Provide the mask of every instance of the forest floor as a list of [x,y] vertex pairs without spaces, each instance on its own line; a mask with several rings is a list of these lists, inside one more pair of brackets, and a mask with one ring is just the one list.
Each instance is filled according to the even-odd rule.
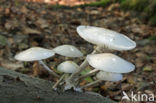
[[[135,41],[137,42],[137,47],[130,51],[112,52],[135,64],[136,68],[134,72],[124,75],[124,79],[122,81],[113,83],[111,82],[106,82],[97,87],[91,88],[87,88],[88,91],[94,91],[99,93],[104,96],[108,97],[116,101],[120,101],[122,96],[123,96],[122,91],[126,91],[126,93],[131,93],[131,91],[137,92],[139,91],[143,93],[154,93],[156,97],[156,32],[156,27],[152,27],[148,25],[144,24],[136,18],[131,16],[130,12],[125,12],[120,9],[120,5],[118,3],[112,4],[106,7],[87,7],[59,8],[53,7],[48,4],[35,3],[29,2],[20,2],[1,0],[0,3],[0,62],[0,66],[30,75],[35,76],[49,80],[57,80],[51,76],[44,70],[35,62],[28,63],[24,62],[19,62],[14,59],[15,54],[21,51],[34,46],[38,46],[51,49],[57,46],[64,44],[70,44],[75,46],[79,48],[85,55],[89,53],[93,50],[93,45],[83,40],[76,32],[76,27],[80,25],[89,25],[107,28],[124,34]],[[56,55],[56,56],[45,61],[51,68],[55,70],[58,64],[65,60],[73,60],[79,64],[81,63],[83,58],[67,58],[60,56]],[[81,85],[87,84],[85,83],[90,82],[94,79],[90,78],[84,80]]]

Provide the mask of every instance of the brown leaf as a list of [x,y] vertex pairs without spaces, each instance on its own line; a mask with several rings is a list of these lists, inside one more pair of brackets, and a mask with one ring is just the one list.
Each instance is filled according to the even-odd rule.
[[1,60],[0,66],[1,66],[7,69],[16,70],[20,68],[23,68],[24,67],[22,63],[16,62],[2,61]]
[[4,26],[6,26],[4,27],[8,30],[13,29],[16,27],[18,27],[18,21],[15,19],[11,20],[13,21],[7,21]]
[[40,26],[41,28],[45,28],[49,27],[49,23],[45,20],[40,18],[40,19],[37,20],[37,22]]
[[129,90],[131,87],[131,85],[129,84],[122,84],[121,86],[122,90]]
[[28,9],[24,6],[21,8],[21,12],[25,14],[29,13],[28,12]]
[[27,34],[40,34],[42,33],[38,30],[37,30],[30,28],[26,27],[25,29],[24,27],[24,33]]

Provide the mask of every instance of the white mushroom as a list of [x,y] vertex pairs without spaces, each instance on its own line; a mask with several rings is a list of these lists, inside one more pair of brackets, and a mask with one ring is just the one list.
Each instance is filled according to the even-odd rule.
[[79,57],[83,56],[82,52],[75,47],[76,46],[68,45],[63,45],[59,46],[53,49],[55,52],[55,53],[59,54],[63,56],[70,57]]
[[99,80],[110,81],[114,82],[122,80],[123,77],[122,74],[116,73],[114,73],[101,71],[100,72],[96,74],[97,79]]
[[[101,69],[96,68],[90,71],[84,75],[80,76],[77,80],[82,80],[84,78],[94,74],[100,71],[100,73],[98,73],[99,75],[103,73],[103,74],[105,73],[107,74],[103,76],[106,76],[106,80],[108,76],[109,79],[109,77],[112,73],[108,72],[104,72],[104,71],[106,69]],[[101,71],[102,70],[103,70],[103,72]],[[119,63],[118,65],[120,65]],[[114,72],[113,70],[112,72]],[[110,75],[108,74],[110,73]],[[114,69],[115,69],[115,68],[114,67]]]
[[106,72],[119,73],[127,73],[133,71],[135,68],[135,66],[131,63],[125,60],[120,57],[110,53],[103,53],[101,54],[92,54],[87,56],[87,60],[91,66],[99,70],[106,71]]
[[103,81],[109,81],[116,82],[122,80],[123,76],[121,74],[117,73],[113,73],[101,71],[100,72],[96,74],[97,80],[93,82],[87,84],[79,88],[83,89],[91,86],[94,86]]
[[75,63],[72,61],[66,61],[58,65],[57,70],[58,68],[58,71],[66,73],[74,73],[78,71],[79,70],[79,66]]
[[109,53],[103,53],[101,54],[92,54],[87,56],[87,60],[91,66],[95,68],[95,69],[82,76],[81,76],[78,78],[79,80],[90,75],[92,75],[92,74],[97,72],[100,71],[96,76],[98,80],[95,81],[85,85],[81,87],[81,89],[91,86],[97,85],[98,83],[104,81],[102,80],[109,81],[118,81],[122,79],[122,75],[119,73],[127,73],[133,71],[135,68],[135,66],[131,63],[113,54]]
[[[94,54],[98,51],[106,47],[110,49],[122,51],[123,50],[130,50],[136,47],[136,43],[130,39],[126,36],[120,33],[106,29],[98,27],[90,26],[84,26],[82,25],[77,27],[77,31],[80,36],[87,41],[96,45],[97,45],[96,49],[91,53]],[[78,80],[83,78],[89,75],[91,75],[91,73],[94,73],[100,70],[101,68],[96,68],[95,70],[91,71],[85,75],[77,79],[76,77],[80,74],[80,72],[88,66],[88,61],[85,59],[83,63],[80,66],[80,67],[79,71],[71,75],[69,81],[72,85],[72,81],[74,80]],[[117,66],[122,68],[115,68],[114,72],[118,72],[118,69],[124,69],[126,65],[127,67],[128,65],[128,69],[126,66],[126,69],[120,72],[123,73],[129,72],[133,70],[134,70],[134,65],[122,59],[120,60],[121,62],[123,61],[124,66],[121,66],[122,64],[122,62],[120,66]],[[95,64],[97,63],[97,62],[93,65],[92,66],[95,67],[94,65],[95,65],[98,67],[97,65],[98,65],[101,63],[101,66],[103,66],[101,62],[99,62],[99,64]],[[115,59],[111,60],[108,61],[112,61],[106,66],[110,65],[114,65],[110,63]],[[93,58],[93,64],[95,60]],[[112,68],[116,66],[111,66],[113,67],[110,69],[114,69]],[[114,64],[116,63],[114,62],[113,62]],[[109,70],[108,71],[109,73]]]
[[[98,51],[102,49],[104,48],[102,47],[108,47],[109,49],[120,50],[128,50],[132,49],[136,47],[136,43],[130,39],[126,36],[120,33],[106,29],[98,27],[90,26],[86,26],[80,25],[82,26],[78,26],[77,29],[78,34],[84,39],[89,42],[97,45],[96,51],[95,49],[92,54],[94,54]],[[71,78],[72,78],[77,75],[85,68],[88,66],[88,62],[85,60],[82,64],[82,66],[80,66],[80,70],[77,73],[73,74],[72,74]]]
[[20,54],[15,55],[15,59],[21,61],[38,61],[42,66],[56,77],[59,77],[56,73],[49,68],[49,67],[41,60],[46,59],[55,55],[55,52],[51,51],[53,50],[46,49],[39,47],[33,47],[31,48],[26,50],[19,53]]
[[57,70],[64,73],[58,81],[54,84],[53,89],[55,90],[58,84],[63,80],[65,76],[71,73],[74,73],[78,71],[79,70],[79,66],[75,63],[72,61],[66,61],[58,65]]
[[55,52],[51,50],[38,47],[33,47],[31,48],[26,50],[19,53],[20,54],[15,55],[15,59],[21,61],[36,61],[46,59],[55,55]]
[[84,39],[89,42],[97,45],[100,46],[104,47],[104,46],[114,50],[130,50],[136,47],[136,43],[130,39],[126,36],[120,33],[107,29],[98,27],[90,26],[78,26],[77,29],[78,34]]

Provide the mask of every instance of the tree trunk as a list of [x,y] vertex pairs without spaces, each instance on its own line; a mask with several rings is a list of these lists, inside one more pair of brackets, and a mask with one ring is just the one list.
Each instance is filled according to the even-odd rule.
[[93,95],[85,93],[81,93],[72,91],[70,91],[59,93],[57,92],[52,90],[52,87],[53,83],[49,81],[43,80],[38,78],[34,78],[20,73],[14,72],[14,71],[1,68],[0,69],[0,103],[115,103],[115,102],[107,98]]

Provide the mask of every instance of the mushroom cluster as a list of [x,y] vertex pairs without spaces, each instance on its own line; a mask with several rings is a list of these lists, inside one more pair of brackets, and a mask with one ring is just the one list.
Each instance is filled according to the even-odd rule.
[[[55,91],[58,87],[58,85],[63,87],[65,91],[72,88],[76,91],[81,91],[85,88],[90,87],[88,86],[93,86],[98,83],[104,81],[110,81],[114,82],[122,80],[123,76],[122,74],[124,73],[128,73],[134,71],[135,67],[132,63],[129,62],[118,56],[111,53],[104,53],[106,49],[109,50],[114,50],[121,51],[130,50],[136,47],[136,43],[132,40],[126,36],[120,33],[110,30],[103,28],[91,26],[84,26],[82,25],[77,27],[77,32],[82,38],[90,43],[94,44],[96,47],[91,54],[88,54],[85,59],[80,66],[75,63],[76,62],[70,61],[65,61],[60,64],[57,66],[57,70],[63,73],[62,76],[56,73],[41,60],[46,59],[52,57],[56,54],[67,57],[82,57],[83,53],[74,46],[70,45],[62,45],[57,47],[53,49],[47,49],[39,47],[33,47],[22,52],[21,52],[15,56],[15,59],[21,61],[37,61],[47,70],[55,77],[59,80],[54,84],[53,88]],[[96,80],[95,81],[82,86],[79,85],[81,81],[82,80],[87,77],[92,75],[95,76]],[[83,75],[81,75],[81,73],[85,68],[89,66],[89,65],[93,67],[94,69]]]

